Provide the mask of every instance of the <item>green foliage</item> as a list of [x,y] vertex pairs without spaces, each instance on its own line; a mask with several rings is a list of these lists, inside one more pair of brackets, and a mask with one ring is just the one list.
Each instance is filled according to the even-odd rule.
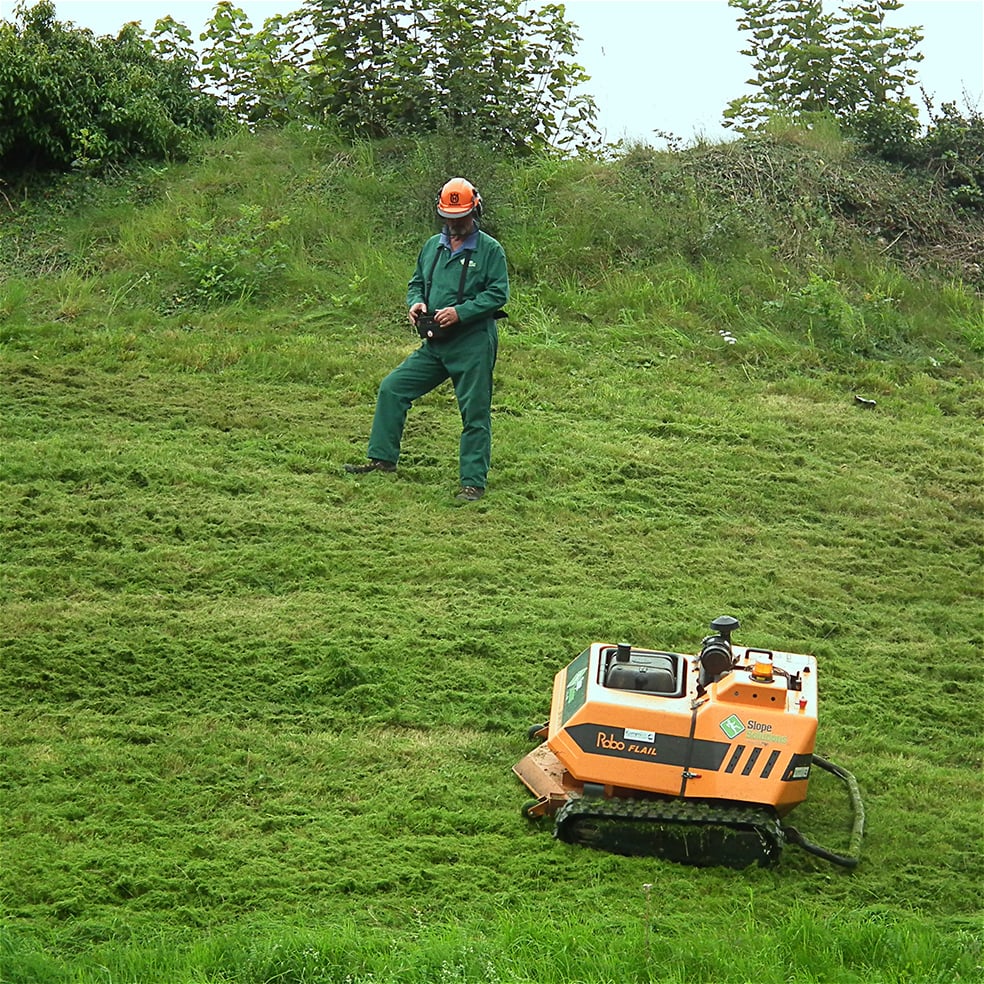
[[903,0],[865,0],[840,8],[846,17],[837,39],[844,49],[844,57],[837,74],[839,90],[838,107],[850,113],[896,101],[904,106],[909,102],[905,97],[906,89],[915,83],[916,74],[915,65],[924,58],[916,49],[923,38],[918,27],[890,27],[886,22],[887,14],[904,8]]
[[16,174],[48,169],[91,168],[134,158],[165,158],[186,156],[197,139],[218,132],[224,118],[213,99],[195,88],[191,63],[187,57],[163,59],[146,45],[133,25],[126,26],[116,38],[94,38],[92,33],[56,21],[54,3],[44,0],[29,8],[23,4],[14,9],[19,22],[0,22],[0,114],[6,123],[0,132],[0,170]]
[[292,123],[330,125],[356,137],[402,137],[443,132],[449,139],[479,141],[501,152],[525,154],[545,149],[586,150],[598,146],[594,99],[578,91],[588,79],[574,58],[578,36],[560,4],[528,5],[512,0],[466,9],[433,0],[412,0],[383,4],[375,0],[351,0],[329,4],[311,0],[300,10],[269,18],[256,30],[243,10],[228,0],[221,0],[206,26],[200,58],[192,47],[187,29],[169,17],[159,20],[146,44],[165,60],[195,64],[195,80],[210,91],[219,91],[236,118],[251,126]]
[[970,107],[964,116],[953,103],[945,103],[939,113],[932,113],[930,126],[915,152],[916,156],[934,171],[951,198],[958,204],[984,210],[984,115]]
[[238,119],[251,125],[278,124],[314,119],[308,66],[311,42],[296,14],[281,14],[266,19],[261,29],[254,30],[244,11],[227,0],[222,0],[216,6],[202,36],[206,43],[201,56],[199,77],[204,84],[222,92],[230,109]]
[[901,0],[877,0],[841,7],[841,16],[825,10],[820,0],[729,0],[730,5],[740,9],[739,28],[751,34],[748,50],[741,52],[754,58],[756,93],[733,100],[725,112],[725,124],[747,134],[773,128],[778,121],[823,128],[831,121],[869,153],[917,169],[929,167],[955,203],[970,208],[984,208],[984,125],[979,112],[972,109],[963,115],[949,102],[937,113],[929,106],[931,123],[922,137],[917,108],[905,92],[916,80],[915,66],[923,57],[915,50],[922,37],[917,28],[892,28],[885,24],[886,14],[902,8]]
[[674,213],[659,241],[691,258],[718,260],[769,255],[807,267],[870,245],[906,267],[954,272],[980,287],[984,285],[980,260],[981,223],[955,204],[951,195],[920,168],[895,168],[861,151],[853,141],[842,139],[826,117],[804,126],[774,116],[762,131],[738,141],[697,148],[685,154],[659,154],[645,147],[634,150],[615,166],[644,177],[646,188]]
[[574,91],[588,79],[572,59],[578,37],[559,4],[528,5],[506,0],[464,8],[434,0],[411,0],[382,4],[375,0],[344,0],[338,4],[311,0],[304,6],[313,26],[314,69],[311,79],[314,105],[322,119],[336,121],[349,133],[371,137],[418,134],[440,130],[475,138],[510,154],[550,148],[583,149],[596,142],[594,101]]
[[743,10],[738,22],[739,30],[751,33],[749,48],[741,53],[752,57],[757,76],[750,82],[761,91],[731,102],[724,115],[725,126],[734,126],[741,132],[749,132],[774,113],[794,114],[800,112],[815,113],[832,109],[835,99],[834,66],[843,49],[832,44],[831,32],[838,20],[833,13],[824,14],[821,0],[800,0],[794,3],[778,3],[773,0],[729,0],[729,5]]
[[0,109],[15,122],[0,137],[0,166],[8,170],[101,166],[129,158],[186,156],[195,136],[216,132],[225,119],[211,93],[220,92],[232,117],[251,126],[328,123],[358,137],[406,136],[442,132],[456,139],[478,140],[500,152],[525,154],[545,149],[584,150],[598,146],[594,99],[578,91],[588,79],[574,58],[578,36],[560,4],[530,6],[509,0],[465,10],[431,0],[412,0],[386,5],[370,0],[325,4],[312,0],[301,10],[268,18],[258,30],[231,0],[218,2],[202,36],[206,44],[199,54],[188,29],[170,16],[160,19],[146,38],[128,24],[114,40],[56,22],[51,0],[43,0],[32,8],[17,7],[23,26],[0,24]]
[[759,91],[732,101],[724,113],[724,123],[746,134],[761,127],[774,114],[804,119],[819,113],[828,113],[850,130],[855,130],[868,146],[886,156],[898,156],[918,131],[918,112],[905,90],[915,82],[915,65],[923,56],[914,50],[922,38],[917,29],[887,27],[886,13],[902,8],[901,0],[877,0],[840,7],[840,15],[824,11],[822,0],[729,0],[730,5],[741,10],[739,29],[750,34],[749,48],[741,53],[752,56],[756,75],[750,82]]
[[287,217],[263,222],[260,205],[240,205],[237,219],[223,231],[217,230],[215,220],[201,221],[192,218],[188,220],[189,234],[183,246],[183,254],[180,264],[187,278],[188,300],[195,304],[207,306],[234,301],[246,301],[262,295],[286,268],[285,256],[290,248],[275,235],[290,221]]
[[919,132],[918,113],[915,106],[907,99],[900,102],[887,102],[871,105],[852,114],[848,123],[848,131],[858,139],[865,148],[887,160],[904,161],[910,156],[914,142]]
[[885,352],[902,351],[907,347],[909,327],[899,311],[901,298],[876,288],[852,291],[847,285],[814,273],[806,283],[785,293],[779,298],[765,302],[764,308],[776,313],[773,326],[781,332],[798,335],[813,345],[835,352],[852,352],[877,357]]

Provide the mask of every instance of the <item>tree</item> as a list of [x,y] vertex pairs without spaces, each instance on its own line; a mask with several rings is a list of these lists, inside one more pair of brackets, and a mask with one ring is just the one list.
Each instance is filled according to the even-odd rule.
[[207,43],[201,55],[198,77],[201,84],[221,94],[232,113],[241,121],[250,125],[269,124],[279,125],[295,120],[311,119],[310,73],[308,64],[310,52],[310,32],[305,31],[300,11],[266,18],[262,28],[256,31],[243,10],[227,0],[222,0],[216,6],[202,36]]
[[732,101],[725,112],[725,124],[745,133],[757,129],[773,114],[802,118],[818,112],[827,113],[883,150],[900,141],[911,140],[917,129],[918,111],[905,92],[916,80],[914,65],[923,58],[914,50],[923,37],[916,28],[897,28],[886,25],[886,13],[902,8],[901,0],[867,0],[840,8],[840,15],[824,12],[822,0],[730,0],[728,4],[741,10],[738,29],[750,33],[749,47],[741,52],[753,58],[756,76],[748,81],[759,91]]
[[521,12],[519,0],[498,0],[466,6],[444,0],[308,0],[304,8],[312,26],[313,55],[311,82],[313,106],[323,119],[334,121],[353,133],[374,137],[434,131],[444,126],[510,152],[525,152],[549,147],[584,148],[597,141],[594,99],[576,91],[589,78],[572,59],[578,37],[560,5],[548,3]]
[[757,76],[748,81],[760,90],[757,94],[733,100],[725,114],[726,124],[744,130],[753,129],[771,113],[815,112],[828,108],[833,98],[832,85],[834,59],[843,53],[830,42],[835,19],[832,15],[824,15],[820,0],[777,3],[773,0],[729,0],[730,6],[740,6],[744,11],[744,17],[739,18],[739,30],[751,32],[749,47],[740,53],[753,57]]
[[52,0],[43,0],[30,8],[20,4],[15,10],[16,22],[0,22],[0,116],[5,124],[0,130],[0,170],[10,173],[99,165],[134,157],[166,158],[185,155],[196,138],[216,132],[225,118],[213,99],[200,92],[194,84],[193,63],[186,59],[163,59],[148,47],[134,23],[124,27],[117,38],[95,38],[92,33],[57,21]]

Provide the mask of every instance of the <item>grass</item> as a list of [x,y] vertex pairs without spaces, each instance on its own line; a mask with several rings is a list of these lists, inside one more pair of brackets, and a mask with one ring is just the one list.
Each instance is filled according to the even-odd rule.
[[[653,249],[606,263],[595,224],[619,166],[534,164],[513,174],[490,164],[483,189],[507,250],[535,260],[515,275],[497,375],[491,493],[474,507],[455,509],[457,410],[446,388],[421,400],[410,415],[400,475],[352,479],[340,466],[362,456],[377,381],[414,344],[402,322],[402,288],[425,224],[399,195],[408,161],[420,185],[444,147],[353,148],[273,136],[218,145],[202,163],[73,191],[0,242],[7,278],[0,292],[3,523],[2,646],[3,925],[0,976],[6,982],[628,982],[945,982],[981,980],[981,521],[980,366],[968,328],[980,323],[980,298],[963,283],[912,277],[871,251],[863,264],[782,264],[763,250],[692,260]],[[700,870],[569,847],[519,816],[526,794],[509,769],[527,751],[526,728],[546,713],[553,674],[594,638],[694,651],[715,614],[741,616],[740,641],[817,655],[822,699],[818,751],[859,777],[869,820],[861,866],[849,874],[789,846],[775,870]],[[221,213],[241,198],[272,218],[300,210],[280,232],[291,259],[270,293],[247,303],[177,304],[186,219]],[[812,840],[844,849],[850,828],[841,784],[821,773],[794,821]],[[891,330],[869,330],[871,310],[892,310]],[[101,246],[71,244],[85,227],[101,228]],[[231,190],[217,159],[242,162]],[[818,330],[801,330],[811,304]]]

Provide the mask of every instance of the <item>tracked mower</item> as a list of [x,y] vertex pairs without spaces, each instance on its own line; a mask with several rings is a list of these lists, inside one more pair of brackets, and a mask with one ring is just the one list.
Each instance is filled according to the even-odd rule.
[[[731,636],[740,623],[730,615],[713,619],[698,656],[637,648],[628,644],[594,643],[555,676],[549,721],[529,728],[529,738],[541,743],[512,769],[535,797],[522,808],[529,820],[551,815],[556,838],[621,854],[655,856],[698,866],[724,865],[735,868],[776,864],[787,841],[829,861],[851,869],[858,864],[865,814],[853,775],[814,753],[818,716],[817,663],[813,656],[733,645]],[[804,800],[814,766],[830,772],[845,783],[854,819],[847,852],[839,854],[813,844],[785,819]]]

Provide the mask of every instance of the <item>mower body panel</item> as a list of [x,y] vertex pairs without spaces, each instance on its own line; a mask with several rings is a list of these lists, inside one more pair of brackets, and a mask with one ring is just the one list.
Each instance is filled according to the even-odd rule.
[[[524,760],[513,769],[534,793],[551,799],[542,812],[552,812],[577,786],[599,787],[606,798],[645,794],[768,806],[782,817],[806,798],[817,727],[816,662],[812,656],[734,647],[735,666],[705,687],[700,685],[696,658],[685,654],[630,648],[595,642],[556,675],[545,743],[556,762],[539,750],[537,762]],[[536,772],[545,770],[555,775],[537,784]]]

